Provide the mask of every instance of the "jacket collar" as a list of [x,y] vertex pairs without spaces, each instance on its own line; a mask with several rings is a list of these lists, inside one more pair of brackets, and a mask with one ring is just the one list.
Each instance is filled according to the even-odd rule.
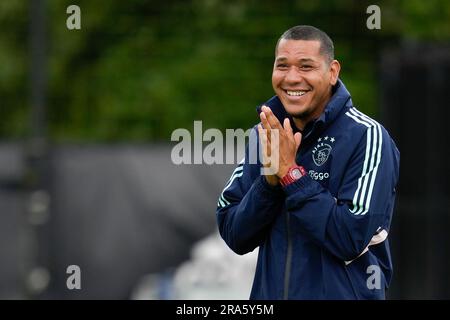
[[[352,105],[350,94],[342,81],[339,78],[333,89],[333,94],[324,111],[320,116],[320,117],[312,121],[305,126],[304,133],[308,134],[315,126],[328,126],[335,119],[346,104]],[[286,117],[290,119],[291,125],[295,132],[299,131],[295,125],[291,116],[286,111],[279,98],[275,95],[270,99],[257,107],[258,115],[261,111],[261,107],[265,105],[271,108],[272,111],[282,124]]]

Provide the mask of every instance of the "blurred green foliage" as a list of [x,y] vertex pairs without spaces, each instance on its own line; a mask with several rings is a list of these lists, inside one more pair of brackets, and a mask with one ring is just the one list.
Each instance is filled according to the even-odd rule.
[[[255,107],[273,95],[270,78],[275,44],[279,36],[289,27],[300,24],[310,24],[325,30],[335,42],[336,57],[342,64],[341,76],[352,94],[354,103],[370,115],[376,115],[378,103],[378,83],[379,53],[385,46],[398,46],[403,41],[435,41],[448,42],[450,38],[450,2],[443,0],[360,1],[355,0],[267,1],[172,0],[168,1],[46,0],[48,40],[48,81],[47,118],[49,134],[53,141],[118,142],[168,141],[174,128],[184,127],[192,130],[193,120],[204,120],[203,127],[230,128],[249,128],[257,122]],[[0,3],[0,137],[4,139],[22,138],[30,134],[29,63],[28,37],[29,33],[29,2],[7,0]],[[382,19],[381,30],[367,30],[366,25],[366,7],[372,3],[380,6]],[[81,30],[67,30],[66,25],[66,7],[76,3],[81,9]]]

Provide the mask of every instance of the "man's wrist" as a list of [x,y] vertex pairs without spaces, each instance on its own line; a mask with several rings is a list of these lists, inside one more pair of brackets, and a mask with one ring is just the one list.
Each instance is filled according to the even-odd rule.
[[305,175],[306,175],[306,171],[302,166],[296,165],[294,165],[289,168],[287,172],[280,180],[280,184],[284,187],[298,180]]
[[277,175],[278,178],[281,179],[288,173],[289,169],[297,165],[295,162],[294,162],[289,165],[285,166],[279,168]]

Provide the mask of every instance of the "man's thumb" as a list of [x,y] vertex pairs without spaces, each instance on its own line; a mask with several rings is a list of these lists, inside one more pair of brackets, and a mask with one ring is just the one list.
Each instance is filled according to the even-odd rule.
[[301,143],[302,138],[302,134],[299,132],[298,132],[294,134],[294,139],[296,147],[296,151],[298,149]]

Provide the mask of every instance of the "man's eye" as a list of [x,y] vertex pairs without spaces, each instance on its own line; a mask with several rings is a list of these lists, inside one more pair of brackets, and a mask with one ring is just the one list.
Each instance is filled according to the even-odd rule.
[[285,64],[279,64],[278,63],[277,68],[287,68],[287,65]]
[[300,69],[310,69],[313,67],[309,65],[304,65],[300,67],[302,68]]

